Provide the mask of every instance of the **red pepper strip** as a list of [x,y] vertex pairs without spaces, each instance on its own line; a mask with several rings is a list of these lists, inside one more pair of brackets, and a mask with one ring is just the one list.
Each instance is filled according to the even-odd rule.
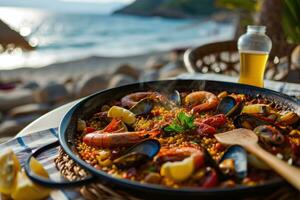
[[119,129],[119,125],[121,122],[121,120],[118,120],[113,118],[111,122],[102,130],[102,132],[106,132],[109,133],[117,131]]
[[219,115],[212,116],[205,119],[201,121],[201,122],[211,126],[215,128],[217,128],[221,126],[226,123],[226,118],[224,114],[217,114]]
[[204,123],[198,123],[197,126],[198,126],[197,131],[198,134],[203,135],[212,135],[216,133],[216,129],[213,127]]
[[218,177],[216,171],[213,169],[211,169],[206,176],[202,184],[202,187],[205,188],[211,188],[217,185],[218,183]]

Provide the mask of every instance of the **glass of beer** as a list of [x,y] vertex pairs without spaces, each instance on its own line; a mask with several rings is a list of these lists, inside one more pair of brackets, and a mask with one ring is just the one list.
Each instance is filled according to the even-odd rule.
[[240,56],[240,75],[239,82],[242,83],[256,86],[260,87],[264,87],[264,74],[268,58],[272,45],[270,38],[265,34],[266,30],[266,26],[247,26],[247,32],[239,38],[238,43],[238,48]]

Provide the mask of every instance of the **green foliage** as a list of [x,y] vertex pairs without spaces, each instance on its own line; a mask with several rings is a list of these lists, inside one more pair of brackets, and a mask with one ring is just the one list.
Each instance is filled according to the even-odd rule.
[[171,124],[164,128],[164,131],[171,132],[181,133],[186,131],[193,130],[195,128],[194,121],[194,117],[192,116],[187,115],[183,112],[180,112],[177,116],[177,117]]
[[259,0],[217,0],[216,3],[217,6],[231,10],[233,10],[238,9],[247,11],[251,12],[255,12],[258,11],[259,7]]
[[164,14],[175,13],[179,13],[183,15],[181,16],[196,16],[207,15],[211,14],[217,10],[217,9],[214,4],[215,0],[137,0],[133,2],[133,3],[129,5],[117,12],[122,12],[123,9],[128,13],[128,12],[133,13],[133,14],[138,13],[146,15],[150,15],[154,13],[160,13]]
[[212,0],[170,0],[162,4],[162,8],[173,9],[182,11],[190,14],[191,15],[201,15],[210,14],[216,10],[215,6],[214,5],[214,1]]
[[283,7],[282,26],[286,35],[287,35],[289,41],[293,43],[300,44],[300,1],[298,0],[284,0]]

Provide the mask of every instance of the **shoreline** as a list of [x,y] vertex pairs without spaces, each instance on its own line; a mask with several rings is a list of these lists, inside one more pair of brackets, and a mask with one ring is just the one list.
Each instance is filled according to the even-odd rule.
[[55,62],[55,63],[39,67],[29,67],[10,69],[6,69],[0,70],[0,79],[8,80],[11,79],[16,79],[20,78],[26,81],[31,80],[35,80],[39,82],[45,82],[45,80],[51,81],[52,80],[58,80],[65,79],[70,77],[74,77],[96,73],[101,74],[111,73],[113,71],[119,66],[128,64],[139,70],[144,69],[148,60],[153,57],[159,58],[166,59],[173,50],[167,51],[160,51],[130,56],[111,57],[99,56],[94,55],[79,59],[74,59],[69,61],[61,62]]

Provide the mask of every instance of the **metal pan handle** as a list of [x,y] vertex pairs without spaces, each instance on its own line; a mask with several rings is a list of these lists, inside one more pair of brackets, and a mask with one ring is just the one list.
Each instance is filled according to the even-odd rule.
[[59,141],[58,140],[54,142],[44,146],[38,149],[28,157],[25,163],[25,166],[24,166],[26,174],[33,182],[46,187],[55,188],[59,188],[59,189],[63,188],[80,186],[90,183],[96,180],[96,177],[92,176],[89,176],[82,180],[71,181],[59,182],[54,181],[37,175],[31,170],[30,165],[30,161],[32,157],[36,157],[42,153],[52,148],[54,148],[60,145]]

